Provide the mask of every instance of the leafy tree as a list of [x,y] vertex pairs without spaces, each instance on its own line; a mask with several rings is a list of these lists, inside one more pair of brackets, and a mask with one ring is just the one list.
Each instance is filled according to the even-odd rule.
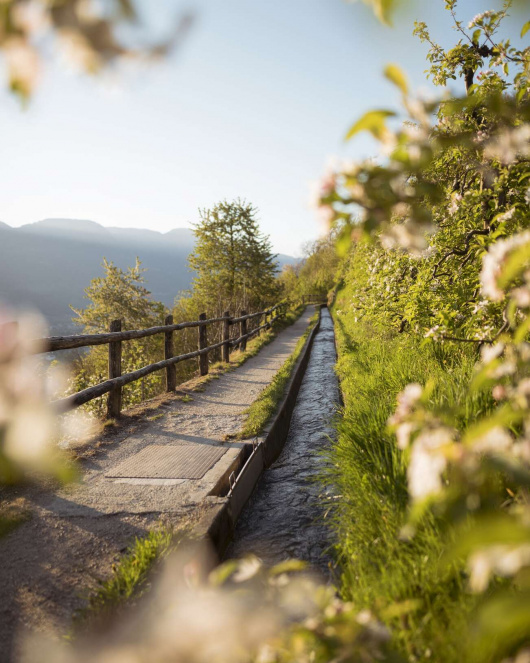
[[[84,333],[99,333],[108,331],[111,320],[122,319],[122,330],[140,329],[163,324],[166,310],[163,304],[150,298],[150,293],[144,286],[143,271],[140,261],[124,271],[105,259],[102,264],[105,274],[92,280],[91,284],[85,289],[86,297],[91,303],[84,309],[72,309],[76,314],[74,321],[83,326]],[[76,361],[76,376],[73,381],[72,390],[77,391],[105,380],[108,376],[108,346],[94,346]],[[142,339],[124,342],[122,346],[122,373],[130,372],[163,358],[163,339],[160,334]],[[151,397],[160,392],[164,385],[164,375],[160,372],[156,372],[125,387],[123,394],[124,407]],[[87,407],[101,414],[104,408],[100,398],[90,402]]]
[[[395,326],[446,338],[493,339],[506,329],[506,311],[500,302],[486,301],[480,290],[481,259],[485,251],[499,239],[510,236],[528,225],[528,178],[530,102],[528,94],[529,48],[517,49],[507,40],[497,39],[497,32],[507,10],[477,15],[466,29],[456,17],[456,1],[447,2],[462,38],[455,48],[446,51],[432,40],[425,24],[417,24],[416,34],[430,45],[431,77],[439,86],[458,76],[464,77],[466,96],[430,102],[412,98],[405,75],[394,65],[388,65],[385,75],[401,89],[406,112],[402,126],[395,133],[385,122],[395,111],[371,111],[351,127],[350,138],[364,129],[374,134],[390,156],[383,162],[348,163],[345,168],[328,174],[322,184],[321,210],[343,228],[340,244],[346,250],[352,240],[376,235],[378,242],[370,247],[357,246],[357,258],[365,263],[365,281],[354,303],[361,316],[382,308]],[[430,124],[433,112],[438,123]],[[489,71],[478,70],[488,63]]]
[[251,204],[241,200],[236,200],[231,202],[223,201],[217,204],[213,208],[200,211],[201,221],[195,226],[196,246],[189,258],[189,265],[196,273],[193,283],[192,298],[196,304],[210,315],[218,316],[225,310],[237,311],[243,309],[256,310],[268,304],[276,297],[278,290],[276,279],[277,266],[274,259],[269,239],[260,232],[256,217],[257,211]]
[[308,243],[304,247],[304,259],[293,265],[286,265],[279,278],[283,293],[288,298],[294,301],[299,300],[304,296],[314,295],[325,298],[334,285],[341,260],[335,251],[336,233],[332,231],[323,237]]

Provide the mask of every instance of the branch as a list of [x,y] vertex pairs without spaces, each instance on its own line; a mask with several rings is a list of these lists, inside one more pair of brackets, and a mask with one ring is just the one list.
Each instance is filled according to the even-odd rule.
[[493,344],[495,341],[495,339],[470,339],[458,337],[439,335],[440,340],[446,340],[458,342],[475,343],[484,344],[482,343],[489,344]]
[[481,235],[487,235],[491,232],[491,228],[487,228],[478,230],[472,230],[467,233],[464,240],[464,249],[455,248],[443,255],[435,266],[431,278],[431,282],[438,274],[438,269],[447,259],[453,255],[466,256],[469,250],[471,240],[474,236]]

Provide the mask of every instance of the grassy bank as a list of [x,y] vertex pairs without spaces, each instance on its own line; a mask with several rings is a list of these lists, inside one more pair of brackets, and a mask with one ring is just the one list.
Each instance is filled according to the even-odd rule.
[[404,540],[400,533],[407,520],[406,458],[396,445],[394,435],[387,430],[387,420],[395,408],[397,395],[408,383],[434,380],[436,385],[431,398],[437,406],[460,404],[460,425],[463,427],[491,405],[484,397],[469,396],[468,383],[476,358],[470,347],[424,345],[412,337],[383,331],[357,322],[354,312],[348,311],[348,288],[339,293],[333,313],[335,321],[339,359],[337,369],[344,397],[344,415],[338,426],[337,441],[332,451],[330,480],[340,495],[333,518],[338,541],[337,548],[341,571],[341,591],[344,598],[353,601],[358,607],[376,609],[379,617],[390,627],[394,638],[408,661],[462,662],[470,615],[477,601],[467,590],[463,570],[457,567],[441,570],[440,559],[451,536],[446,530],[441,537],[439,525],[432,517],[423,522],[412,540]]
[[[278,405],[284,394],[286,386],[290,378],[297,361],[304,347],[308,337],[318,320],[319,313],[317,311],[312,317],[306,330],[299,340],[293,352],[290,356],[284,363],[271,382],[261,393],[247,411],[247,418],[243,427],[239,434],[240,439],[252,437],[260,434],[276,410]],[[306,309],[303,305],[302,311]]]
[[92,627],[104,625],[108,620],[112,620],[120,613],[120,609],[130,605],[131,601],[139,599],[150,589],[152,582],[152,574],[158,563],[177,547],[182,537],[182,533],[177,534],[167,527],[161,527],[150,532],[144,537],[135,539],[127,550],[113,566],[111,575],[88,597],[87,606],[74,616],[73,628],[69,637]]

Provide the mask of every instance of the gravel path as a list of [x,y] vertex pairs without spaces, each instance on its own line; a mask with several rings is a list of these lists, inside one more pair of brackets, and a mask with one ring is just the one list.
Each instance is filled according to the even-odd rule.
[[[0,492],[0,504],[20,500],[31,513],[30,519],[0,541],[0,662],[11,663],[17,660],[17,639],[24,629],[61,633],[68,629],[73,613],[85,605],[87,597],[101,579],[108,577],[112,565],[135,537],[144,535],[160,518],[174,524],[193,514],[236,457],[241,443],[225,442],[226,438],[238,432],[244,420],[244,412],[288,358],[307,326],[313,311],[312,306],[290,327],[280,333],[274,341],[236,370],[221,376],[207,385],[203,393],[193,393],[191,402],[183,402],[177,394],[154,401],[153,417],[144,417],[118,431],[113,438],[94,442],[91,453],[81,462],[82,478],[79,483],[53,492],[12,490]],[[180,445],[224,445],[227,450],[218,462],[200,479],[114,479],[104,476],[112,473],[114,467],[149,445]]]

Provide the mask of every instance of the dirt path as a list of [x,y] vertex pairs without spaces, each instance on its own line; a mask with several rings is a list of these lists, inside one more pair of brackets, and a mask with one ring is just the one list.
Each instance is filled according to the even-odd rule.
[[[108,576],[112,565],[133,539],[144,534],[162,517],[173,524],[192,514],[231,464],[242,443],[225,442],[226,437],[237,433],[244,419],[243,411],[253,402],[291,353],[306,328],[313,311],[311,306],[295,324],[280,333],[274,341],[236,370],[221,376],[207,385],[203,393],[194,393],[192,402],[183,402],[176,396],[166,397],[158,404],[154,415],[117,434],[111,443],[94,444],[94,453],[81,462],[82,478],[80,483],[52,492],[41,491],[0,493],[0,502],[23,498],[31,513],[30,519],[0,541],[0,662],[10,663],[16,660],[17,638],[24,629],[63,633],[68,629],[73,613],[84,606],[88,595],[100,580]],[[189,445],[185,453],[218,454],[219,446],[227,450],[200,479],[115,478],[118,466],[150,445],[161,447]]]

